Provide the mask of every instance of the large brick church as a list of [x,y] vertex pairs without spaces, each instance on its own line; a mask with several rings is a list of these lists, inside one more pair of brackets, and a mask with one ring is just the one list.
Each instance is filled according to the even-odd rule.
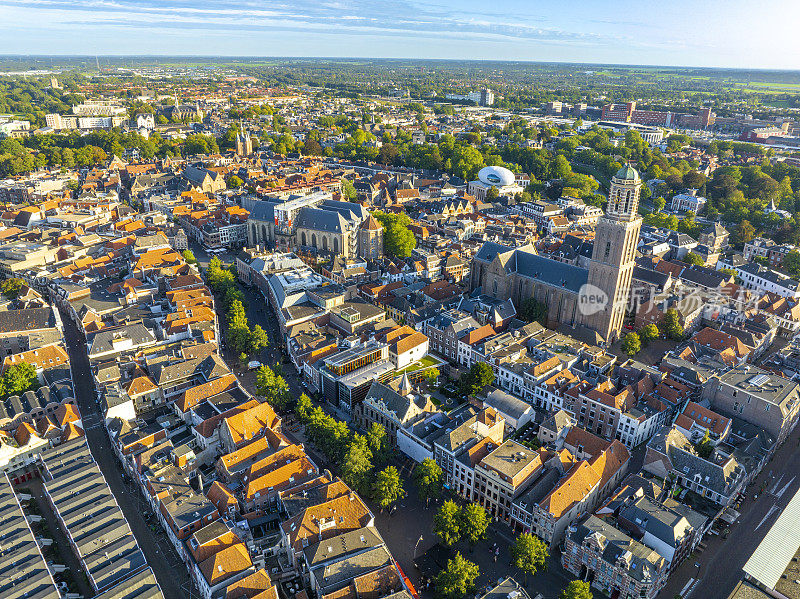
[[608,204],[605,215],[598,220],[592,256],[588,269],[566,264],[538,255],[531,245],[514,248],[495,243],[487,242],[476,255],[471,265],[470,282],[472,290],[480,288],[483,293],[499,299],[511,299],[518,308],[530,296],[547,305],[547,326],[554,327],[562,324],[573,327],[584,327],[595,333],[598,341],[612,342],[620,337],[625,312],[629,299],[633,271],[642,220],[637,213],[642,182],[637,170],[625,165],[611,180]]

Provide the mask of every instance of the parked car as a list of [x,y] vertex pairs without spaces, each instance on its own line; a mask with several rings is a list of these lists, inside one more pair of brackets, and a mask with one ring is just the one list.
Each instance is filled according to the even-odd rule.
[[262,364],[258,361],[257,360],[253,360],[248,363],[248,370],[254,370],[260,368]]

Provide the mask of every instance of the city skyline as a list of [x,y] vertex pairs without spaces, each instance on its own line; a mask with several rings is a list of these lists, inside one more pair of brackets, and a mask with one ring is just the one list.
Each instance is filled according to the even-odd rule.
[[800,4],[782,0],[769,0],[760,7],[762,13],[780,15],[779,19],[752,19],[752,5],[743,1],[694,3],[682,0],[666,5],[650,0],[636,3],[628,1],[584,0],[561,7],[557,14],[541,2],[506,1],[493,11],[475,0],[456,3],[450,0],[428,5],[404,0],[370,2],[341,0],[256,3],[249,0],[211,1],[198,7],[181,0],[95,0],[89,3],[64,0],[7,0],[0,9],[0,18],[13,25],[0,43],[1,54],[84,55],[160,55],[415,58],[497,60],[742,68],[791,69],[800,64],[800,47],[790,29],[800,18]]

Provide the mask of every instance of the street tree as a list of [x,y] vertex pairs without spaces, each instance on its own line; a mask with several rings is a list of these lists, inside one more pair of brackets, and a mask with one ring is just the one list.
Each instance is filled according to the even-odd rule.
[[295,414],[297,417],[298,421],[305,424],[309,419],[313,408],[313,404],[310,398],[306,393],[302,393],[295,406]]
[[593,599],[593,595],[591,591],[591,585],[589,582],[580,580],[574,580],[569,582],[560,595],[559,599]]
[[413,476],[417,486],[420,497],[425,499],[428,506],[430,499],[438,498],[441,494],[443,489],[443,472],[440,466],[431,458],[425,458],[421,463],[417,464],[414,470]]
[[800,251],[795,250],[791,250],[783,259],[782,264],[783,268],[790,274],[795,276],[800,275]]
[[291,400],[291,394],[288,385],[283,377],[277,374],[268,366],[263,365],[258,368],[256,375],[256,389],[259,395],[263,396],[267,402],[276,409],[280,410],[286,408]]
[[433,531],[445,546],[451,547],[459,541],[462,535],[462,520],[461,511],[456,503],[451,500],[446,500],[434,516]]
[[528,533],[524,533],[519,535],[510,548],[511,559],[512,565],[518,568],[525,574],[526,582],[529,575],[534,575],[545,566],[547,558],[549,554],[546,544],[537,537]]
[[630,357],[632,357],[642,349],[641,342],[638,334],[634,332],[629,332],[623,339],[621,346],[622,351]]
[[455,557],[449,560],[446,568],[437,575],[435,582],[435,596],[439,599],[461,599],[470,591],[474,588],[475,581],[479,574],[479,569],[477,565],[464,558],[460,553],[456,553]]
[[527,322],[539,322],[541,325],[545,323],[547,316],[547,305],[543,302],[539,301],[532,297],[531,297],[524,300],[521,304],[519,312],[519,315],[521,319]]
[[366,436],[368,446],[372,453],[375,464],[382,465],[386,463],[390,456],[390,452],[388,435],[385,428],[377,422],[373,422],[367,431]]
[[260,325],[256,325],[250,332],[248,339],[248,349],[251,354],[256,354],[265,348],[269,346],[269,339],[267,334]]
[[354,434],[348,445],[341,464],[341,469],[342,479],[352,488],[361,493],[366,494],[370,487],[369,480],[373,468],[372,459],[372,453],[369,449],[366,438],[358,434]]
[[654,340],[659,338],[660,332],[658,328],[655,324],[651,323],[652,324],[645,325],[639,332],[639,336],[641,341],[647,343]]
[[183,250],[182,255],[185,261],[189,264],[196,264],[197,260],[192,251],[188,249],[184,249],[186,250]]
[[384,510],[404,495],[403,485],[397,468],[393,466],[388,466],[377,474],[373,491],[373,497]]
[[470,543],[472,545],[485,538],[490,520],[486,510],[477,503],[471,502],[463,507],[462,512],[462,520],[461,529],[464,535]]

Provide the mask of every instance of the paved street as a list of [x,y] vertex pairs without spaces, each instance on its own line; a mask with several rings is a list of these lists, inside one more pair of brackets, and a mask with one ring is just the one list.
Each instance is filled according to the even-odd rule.
[[95,389],[83,338],[77,327],[63,310],[61,315],[71,366],[76,395],[90,449],[117,501],[123,511],[137,541],[154,573],[166,599],[180,599],[188,596],[181,586],[189,581],[188,572],[162,531],[156,532],[149,527],[143,516],[144,501],[133,485],[127,485],[123,480],[121,468],[116,458],[107,435],[95,398]]
[[[706,537],[707,548],[695,558],[689,557],[672,576],[660,595],[660,599],[671,599],[691,582],[699,581],[685,597],[696,599],[726,599],[742,576],[742,568],[782,511],[800,487],[800,453],[798,449],[799,430],[795,430],[755,481],[748,488],[740,510],[741,516],[738,522],[730,527],[730,533],[727,539],[711,535]],[[766,493],[760,492],[766,484]]]

